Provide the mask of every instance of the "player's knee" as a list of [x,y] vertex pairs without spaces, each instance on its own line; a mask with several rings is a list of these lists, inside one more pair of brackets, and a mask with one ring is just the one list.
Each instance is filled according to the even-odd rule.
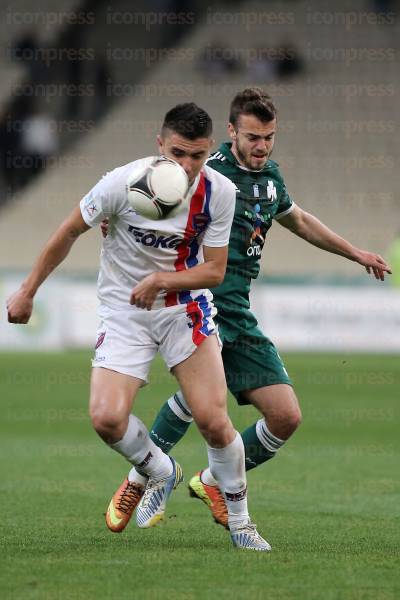
[[232,435],[232,425],[227,415],[223,415],[210,418],[205,417],[204,419],[197,423],[199,429],[201,433],[211,447],[223,447],[228,444]]
[[290,433],[289,435],[291,435],[300,425],[302,420],[302,416],[301,411],[299,407],[296,407],[286,414],[285,425],[287,429]]
[[107,437],[113,434],[118,432],[121,424],[121,420],[118,416],[107,410],[95,408],[90,408],[90,416],[93,427],[98,434],[102,437]]
[[302,419],[301,411],[298,406],[294,406],[284,411],[280,412],[280,414],[272,417],[270,414],[266,420],[267,425],[272,434],[281,439],[286,440],[294,433],[301,423]]

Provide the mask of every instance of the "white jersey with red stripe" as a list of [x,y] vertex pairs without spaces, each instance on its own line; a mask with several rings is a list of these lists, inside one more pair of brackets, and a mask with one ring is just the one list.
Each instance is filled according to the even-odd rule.
[[[105,218],[110,218],[109,233],[103,242],[98,283],[98,296],[101,304],[115,308],[127,308],[133,287],[146,276],[157,271],[179,271],[193,267],[204,262],[202,246],[221,247],[228,245],[235,204],[235,186],[223,175],[205,165],[189,190],[191,199],[187,207],[176,216],[158,221],[150,220],[137,214],[128,203],[126,189],[127,178],[137,171],[138,175],[157,157],[152,156],[135,161],[107,173],[79,203],[84,221],[91,227],[97,225]],[[207,290],[186,290],[179,292],[161,292],[153,305],[153,309],[180,304],[188,304],[194,301],[211,300],[213,295]]]

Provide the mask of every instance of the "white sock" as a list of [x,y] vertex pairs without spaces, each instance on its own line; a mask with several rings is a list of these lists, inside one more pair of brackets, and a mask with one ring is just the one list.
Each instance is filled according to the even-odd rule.
[[[260,419],[256,425],[256,433],[258,438],[260,442],[269,453],[273,455],[284,445],[285,441],[272,434],[267,425],[264,419]],[[218,484],[211,472],[208,466],[201,474],[201,481],[205,484],[211,486],[217,486]]]
[[128,480],[131,482],[136,483],[145,487],[146,486],[148,481],[148,477],[145,475],[140,474],[136,469],[136,467],[132,467],[128,475]]
[[151,439],[147,429],[143,423],[135,415],[129,415],[128,427],[122,439],[115,443],[108,445],[123,456],[143,473],[157,480],[163,479],[169,476],[172,472],[172,464],[170,458],[158,447],[154,443]]
[[211,473],[211,472],[209,467],[208,467],[202,471],[200,478],[202,482],[206,485],[211,486],[218,486],[218,483]]
[[224,448],[212,448],[208,446],[208,453],[209,465],[211,473],[217,481],[220,488],[224,495],[228,511],[228,522],[231,529],[249,521],[249,516],[247,506],[247,495],[244,446],[240,435],[237,431],[234,440]]
[[186,422],[192,422],[193,418],[189,407],[186,402],[182,393],[179,389],[173,396],[168,399],[168,405],[171,410],[177,417]]
[[[168,399],[168,403],[169,407],[176,416],[182,420],[188,422],[192,422],[193,420],[190,410],[187,404],[181,391],[179,389],[175,394]],[[140,485],[146,486],[148,479],[146,476],[138,472],[134,466],[128,474],[128,481],[136,483]],[[217,485],[216,483],[213,485]]]

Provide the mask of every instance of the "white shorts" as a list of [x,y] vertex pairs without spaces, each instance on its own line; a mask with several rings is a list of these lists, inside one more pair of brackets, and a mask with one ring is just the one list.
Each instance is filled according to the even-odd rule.
[[182,304],[149,311],[134,307],[120,310],[101,305],[99,309],[100,323],[97,333],[97,341],[95,347],[95,355],[91,366],[106,368],[141,379],[147,383],[150,364],[159,350],[168,368],[172,368],[193,354],[197,347],[209,336],[217,333],[217,327],[213,319],[217,311],[213,303],[202,296],[201,301],[194,301],[188,304]]

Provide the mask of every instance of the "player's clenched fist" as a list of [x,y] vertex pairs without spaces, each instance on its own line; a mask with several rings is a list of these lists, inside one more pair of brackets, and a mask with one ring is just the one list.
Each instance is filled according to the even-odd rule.
[[145,277],[142,281],[138,283],[132,291],[130,299],[130,304],[135,305],[139,308],[150,310],[152,307],[156,298],[163,286],[160,281],[160,274],[156,272]]
[[20,288],[17,292],[12,295],[7,301],[8,321],[11,323],[27,324],[29,320],[32,312],[33,306],[33,298],[29,295],[28,295],[24,289]]

